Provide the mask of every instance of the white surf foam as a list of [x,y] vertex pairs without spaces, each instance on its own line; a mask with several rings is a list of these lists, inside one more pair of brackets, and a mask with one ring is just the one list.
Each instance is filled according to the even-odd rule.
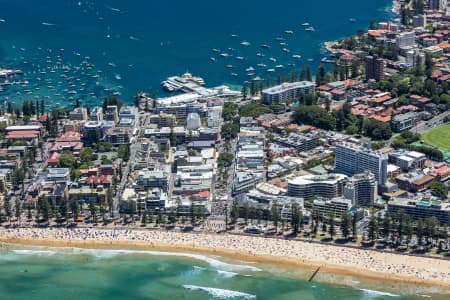
[[239,273],[227,271],[219,270],[216,272],[226,278],[231,278],[236,276],[240,274]]
[[380,291],[368,289],[360,289],[360,290],[365,292],[370,295],[375,296],[382,296],[395,297],[399,297],[400,295]]
[[203,291],[207,293],[211,296],[215,298],[224,299],[256,299],[256,296],[251,294],[230,290],[215,288],[206,287],[191,285],[183,285],[184,288],[187,289],[195,291]]
[[45,256],[51,256],[57,254],[57,252],[56,251],[44,250],[28,250],[22,249],[24,250],[13,250],[12,252],[16,253],[15,254],[24,255],[28,255]]
[[196,260],[203,261],[216,268],[226,271],[240,271],[245,270],[257,272],[262,270],[256,267],[248,265],[232,264],[224,262],[209,256],[199,254],[176,252],[150,251],[128,250],[105,250],[91,249],[73,248],[73,253],[83,253],[88,254],[94,256],[99,259],[109,259],[119,255],[134,254],[144,254],[156,256],[161,256],[180,257],[191,258]]

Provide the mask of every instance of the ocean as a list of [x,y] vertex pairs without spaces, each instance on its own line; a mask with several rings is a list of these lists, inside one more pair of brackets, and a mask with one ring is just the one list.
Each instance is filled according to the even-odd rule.
[[78,98],[83,104],[94,105],[105,96],[113,94],[120,95],[125,102],[131,103],[134,95],[139,91],[164,96],[160,83],[169,76],[178,75],[188,72],[204,78],[208,87],[226,84],[239,89],[243,82],[258,76],[263,79],[272,78],[294,71],[299,71],[302,65],[310,65],[315,69],[326,54],[323,42],[347,36],[367,27],[370,21],[386,20],[392,17],[391,8],[393,0],[361,1],[354,0],[338,1],[300,1],[290,0],[268,1],[241,1],[237,0],[219,1],[200,0],[188,1],[175,0],[171,1],[73,0],[0,0],[0,68],[20,69],[25,72],[24,76],[10,78],[10,81],[28,81],[25,85],[20,84],[8,87],[0,95],[0,101],[7,100],[17,103],[40,98],[47,99],[48,107],[72,106]]
[[229,261],[219,257],[206,256],[198,254],[161,252],[151,251],[89,250],[85,249],[30,247],[15,246],[0,251],[0,291],[1,299],[6,300],[62,299],[69,300],[131,299],[135,300],[168,299],[200,300],[205,299],[233,299],[282,300],[300,299],[304,300],[335,299],[393,299],[404,300],[427,299],[449,299],[444,296],[435,295],[419,287],[403,285],[393,282],[388,283],[364,281],[348,277],[338,277],[319,273],[316,278],[320,280],[340,282],[340,285],[306,280],[311,274],[312,270],[281,270],[276,267],[235,261]]

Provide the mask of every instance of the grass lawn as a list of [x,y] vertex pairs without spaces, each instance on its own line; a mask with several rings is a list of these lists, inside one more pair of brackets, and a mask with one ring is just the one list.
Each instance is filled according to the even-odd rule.
[[442,126],[441,126],[435,129],[433,129],[423,134],[422,135],[422,140],[426,143],[430,145],[440,147],[446,149],[450,151],[450,124]]

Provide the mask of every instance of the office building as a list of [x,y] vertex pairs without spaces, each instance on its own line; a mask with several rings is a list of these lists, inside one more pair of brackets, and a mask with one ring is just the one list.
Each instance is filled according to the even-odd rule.
[[368,206],[372,206],[378,194],[377,183],[375,176],[369,172],[358,174],[350,178],[344,187],[344,197],[351,200],[354,207],[355,206],[361,207]]
[[292,179],[288,181],[288,195],[292,197],[297,197],[302,198],[306,200],[312,200],[318,197],[322,197],[328,199],[339,197],[343,195],[343,191],[344,183],[346,182],[347,176],[340,174],[331,174],[327,175],[312,175],[300,176],[296,178]]
[[301,82],[288,83],[284,83],[280,85],[265,89],[262,92],[263,99],[263,103],[269,105],[275,103],[283,103],[289,100],[297,100],[301,93],[306,95],[315,94],[315,83],[308,81],[299,81]]
[[384,73],[385,69],[385,64],[384,60],[376,55],[372,56],[366,56],[365,61],[366,80],[375,79],[376,81],[380,81],[384,79],[385,77]]
[[426,155],[420,152],[412,151],[399,150],[389,154],[389,162],[399,167],[404,171],[407,172],[413,169],[423,169],[426,159]]
[[368,171],[374,174],[379,186],[383,186],[387,180],[387,170],[388,160],[386,156],[378,153],[366,148],[351,144],[344,143],[336,145],[335,156],[336,154],[335,165],[335,172],[350,175],[354,175]]
[[393,117],[391,122],[392,128],[395,132],[400,132],[411,128],[414,127],[418,118],[418,113],[414,112],[408,112],[408,113],[397,115]]

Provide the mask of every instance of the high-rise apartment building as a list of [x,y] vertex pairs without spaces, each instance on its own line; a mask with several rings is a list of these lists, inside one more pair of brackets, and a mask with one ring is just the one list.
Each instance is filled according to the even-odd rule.
[[378,153],[366,148],[351,144],[338,144],[335,151],[336,156],[335,163],[335,172],[350,175],[354,175],[368,171],[374,174],[379,186],[383,186],[387,180],[387,172],[388,158],[384,155]]

